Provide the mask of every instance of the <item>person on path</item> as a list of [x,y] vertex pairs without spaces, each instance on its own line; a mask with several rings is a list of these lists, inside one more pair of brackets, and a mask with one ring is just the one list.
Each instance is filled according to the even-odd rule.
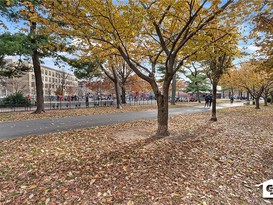
[[206,93],[205,99],[205,103],[204,107],[208,107],[209,105],[209,97]]
[[232,95],[230,98],[230,103],[233,104],[234,98]]
[[89,97],[90,96],[86,95],[86,107],[89,107]]
[[209,98],[209,107],[211,107],[211,106],[213,99],[212,95],[210,93]]

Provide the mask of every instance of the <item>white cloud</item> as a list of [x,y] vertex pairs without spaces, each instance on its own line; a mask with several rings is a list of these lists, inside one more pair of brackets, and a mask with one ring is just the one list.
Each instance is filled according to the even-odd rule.
[[247,48],[248,52],[253,53],[260,49],[260,47],[254,45],[251,45],[247,46]]

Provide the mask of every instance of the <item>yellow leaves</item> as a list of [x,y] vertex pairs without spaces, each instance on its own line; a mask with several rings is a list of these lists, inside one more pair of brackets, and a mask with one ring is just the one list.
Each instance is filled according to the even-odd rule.
[[127,205],[134,205],[134,202],[130,200],[130,201],[127,202]]
[[10,0],[6,0],[6,5],[9,6],[11,5],[11,1]]
[[32,185],[28,186],[22,185],[21,188],[24,189],[31,190],[37,188],[37,185]]

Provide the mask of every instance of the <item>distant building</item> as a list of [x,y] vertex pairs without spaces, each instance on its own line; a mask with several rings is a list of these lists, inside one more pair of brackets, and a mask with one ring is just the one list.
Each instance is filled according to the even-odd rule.
[[[55,96],[56,89],[63,90],[64,96],[71,95],[78,95],[78,79],[72,74],[71,74],[41,65],[41,69],[43,85],[43,93],[46,99],[49,96]],[[19,78],[11,78],[13,79],[2,78],[2,82],[0,85],[0,96],[4,96],[8,95],[17,91],[21,91],[25,95],[36,96],[36,91],[35,78],[33,68],[31,71],[26,73],[26,74]]]

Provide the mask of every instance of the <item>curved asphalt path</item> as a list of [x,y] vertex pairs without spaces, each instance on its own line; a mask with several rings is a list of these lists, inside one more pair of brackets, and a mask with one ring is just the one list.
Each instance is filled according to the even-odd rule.
[[[156,119],[157,115],[157,110],[147,110],[149,111],[129,112],[123,113],[105,114],[84,116],[80,116],[59,118],[42,119],[10,122],[6,122],[0,123],[0,140],[13,138],[17,137],[37,134],[41,134],[82,128],[109,125],[132,121],[152,119]],[[192,107],[173,108],[169,109],[169,116],[181,114],[187,114],[212,110],[201,106],[196,106]],[[217,105],[217,109],[228,107],[241,106],[244,104],[242,103],[235,103],[231,104],[221,104]]]

